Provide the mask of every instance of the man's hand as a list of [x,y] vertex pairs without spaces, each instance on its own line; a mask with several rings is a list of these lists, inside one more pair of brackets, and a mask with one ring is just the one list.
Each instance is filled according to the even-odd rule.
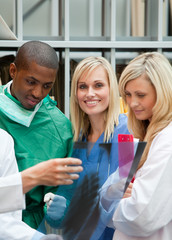
[[83,163],[80,159],[72,158],[56,158],[58,159],[53,159],[45,161],[40,163],[21,172],[22,177],[23,189],[23,193],[25,193],[32,189],[34,187],[40,185],[52,186],[63,185],[68,185],[73,183],[73,180],[78,178],[79,176],[77,173],[82,171],[83,170],[82,166],[79,166]]

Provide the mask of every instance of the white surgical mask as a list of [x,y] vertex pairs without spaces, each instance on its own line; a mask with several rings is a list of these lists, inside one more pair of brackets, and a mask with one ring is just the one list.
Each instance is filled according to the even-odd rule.
[[3,113],[12,120],[23,125],[27,127],[29,127],[36,113],[42,104],[42,102],[43,100],[35,106],[34,110],[28,110],[20,106],[15,102],[11,99],[5,95],[5,89],[7,89],[7,91],[10,95],[10,86],[12,82],[11,80],[10,82],[5,85],[3,89],[3,92],[0,93],[0,108]]

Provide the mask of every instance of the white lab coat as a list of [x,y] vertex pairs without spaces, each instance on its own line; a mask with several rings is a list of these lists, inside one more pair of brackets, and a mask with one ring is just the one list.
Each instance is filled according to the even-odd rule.
[[[25,200],[22,188],[22,184],[21,175],[18,171],[18,173],[16,173],[6,177],[0,177],[0,213],[2,213],[16,210],[20,210],[25,208]],[[15,157],[13,160],[12,157],[10,159],[14,161],[15,161]],[[1,170],[3,170],[2,168]]]
[[131,198],[122,199],[113,215],[111,223],[116,229],[112,240],[172,240],[172,122],[167,127],[158,134],[153,141],[145,164],[137,172],[135,181],[133,185],[132,194]]
[[[14,152],[14,145],[12,137],[8,133],[1,129],[0,130],[0,177],[2,177],[0,183],[0,210],[7,211],[17,209],[24,206],[23,203],[23,196],[21,182],[21,175],[19,174]],[[14,211],[6,213],[0,213],[0,239],[3,240],[24,240],[22,239],[28,240],[39,239],[44,235],[31,228],[23,222],[21,220],[22,215],[22,211],[21,210],[17,211]],[[14,181],[12,185],[11,186],[11,181]],[[17,194],[13,192],[17,190]],[[9,177],[7,180],[7,175]]]

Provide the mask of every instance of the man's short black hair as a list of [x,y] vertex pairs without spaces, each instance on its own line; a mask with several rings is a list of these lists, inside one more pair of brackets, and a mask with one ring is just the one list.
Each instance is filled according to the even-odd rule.
[[34,61],[37,64],[41,66],[54,69],[58,69],[58,58],[56,53],[54,49],[49,45],[43,42],[39,41],[28,41],[21,46],[18,51],[15,59],[14,62],[18,70],[23,69],[29,69],[29,67],[30,63]]

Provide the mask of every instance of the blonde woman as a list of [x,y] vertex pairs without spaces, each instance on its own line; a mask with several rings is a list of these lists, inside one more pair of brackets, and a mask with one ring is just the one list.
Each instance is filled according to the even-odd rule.
[[[89,57],[82,60],[77,66],[73,74],[71,90],[71,117],[74,133],[74,141],[81,142],[90,143],[92,149],[76,149],[72,155],[82,160],[84,169],[83,174],[80,175],[79,182],[83,177],[83,176],[93,171],[98,173],[100,188],[111,173],[117,169],[118,165],[118,153],[117,149],[118,134],[128,134],[127,123],[127,118],[125,114],[120,114],[120,101],[116,77],[113,69],[110,63],[103,57]],[[91,239],[95,240],[100,239],[112,239],[114,230],[107,227],[103,233],[103,226],[99,223],[98,227]],[[108,152],[99,146],[103,143],[113,143],[110,153],[110,157],[107,153]]]
[[[140,55],[130,62],[123,72],[120,78],[119,87],[121,95],[127,104],[129,109],[128,116],[128,125],[130,130],[136,138],[147,142],[145,150],[142,156],[140,164],[136,173],[135,179],[133,186],[131,197],[127,198],[121,200],[116,211],[114,211],[111,223],[115,229],[113,240],[121,239],[124,240],[171,240],[172,236],[172,186],[171,188],[172,176],[171,172],[172,166],[172,79],[172,68],[168,60],[161,54],[157,52],[148,52]],[[104,200],[109,192],[107,191],[101,196],[101,202],[103,207],[107,212],[110,205],[114,204],[114,200],[111,199],[111,204],[107,207]]]

